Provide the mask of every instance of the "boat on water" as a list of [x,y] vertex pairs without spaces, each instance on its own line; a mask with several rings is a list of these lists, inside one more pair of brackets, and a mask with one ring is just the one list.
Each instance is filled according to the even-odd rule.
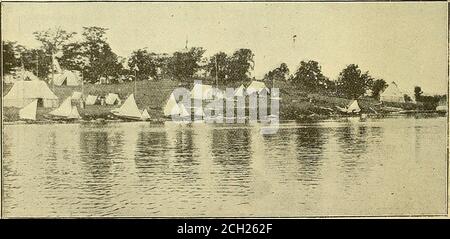
[[72,101],[71,97],[68,97],[58,108],[45,115],[44,116],[53,120],[57,120],[70,121],[81,119],[81,117],[76,106],[72,106]]
[[37,100],[35,100],[33,101],[20,110],[19,111],[19,118],[26,121],[36,121],[37,105]]
[[138,121],[146,120],[150,119],[150,117],[147,111],[141,112],[138,107],[135,100],[134,95],[135,94],[131,94],[122,105],[120,108],[112,110],[111,113],[117,117],[121,119],[127,120]]

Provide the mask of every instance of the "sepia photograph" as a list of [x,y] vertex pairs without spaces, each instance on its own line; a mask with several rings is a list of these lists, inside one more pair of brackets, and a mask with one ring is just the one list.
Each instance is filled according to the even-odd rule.
[[448,217],[448,94],[449,62],[448,2],[96,2],[1,2],[2,143],[1,148],[1,218],[227,218]]

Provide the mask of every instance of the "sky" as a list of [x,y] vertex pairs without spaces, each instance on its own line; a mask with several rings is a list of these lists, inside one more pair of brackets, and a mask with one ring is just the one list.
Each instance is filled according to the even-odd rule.
[[217,52],[222,51],[230,54],[240,48],[250,48],[255,55],[255,68],[251,75],[260,78],[268,71],[286,62],[293,73],[302,60],[316,60],[321,64],[323,73],[331,79],[336,79],[343,68],[349,64],[358,64],[363,71],[368,71],[372,76],[383,79],[389,83],[394,81],[404,90],[413,91],[414,86],[420,85],[425,93],[431,94],[446,93],[448,88],[448,63],[447,2],[419,3],[234,3],[119,3],[3,3],[2,14],[3,39],[15,41],[28,47],[40,47],[39,42],[34,39],[32,32],[57,27],[70,31],[81,32],[83,26],[98,26],[108,28],[107,38],[114,52],[123,57],[128,57],[133,50],[146,47],[151,51],[158,53],[171,53],[184,48],[187,40],[188,47],[199,46],[206,48],[205,56],[210,56]]

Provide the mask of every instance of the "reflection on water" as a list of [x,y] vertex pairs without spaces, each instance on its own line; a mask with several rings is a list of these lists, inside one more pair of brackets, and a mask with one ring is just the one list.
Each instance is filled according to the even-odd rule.
[[259,134],[263,126],[257,124],[247,125],[178,124],[168,122],[164,124],[134,123],[36,125],[6,125],[4,129],[3,157],[4,189],[3,211],[5,216],[13,217],[18,216],[296,216],[327,215],[381,215],[442,214],[446,212],[446,118],[387,118],[369,120],[365,122],[331,121],[303,124],[288,123],[281,125],[277,134],[267,135]]

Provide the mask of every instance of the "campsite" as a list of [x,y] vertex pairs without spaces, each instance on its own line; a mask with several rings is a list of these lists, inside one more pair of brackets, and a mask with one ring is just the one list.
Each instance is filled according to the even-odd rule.
[[[59,106],[66,99],[70,97],[73,105],[78,108],[81,121],[110,120],[119,120],[111,111],[120,108],[121,104],[126,101],[127,97],[133,94],[137,107],[148,114],[150,120],[159,122],[167,120],[164,109],[174,89],[180,87],[192,89],[192,93],[199,92],[193,95],[201,95],[206,92],[208,98],[213,98],[214,89],[224,92],[227,87],[234,87],[236,96],[259,93],[263,90],[270,94],[269,87],[261,81],[254,81],[234,82],[230,84],[215,85],[214,79],[203,80],[202,87],[193,83],[181,84],[173,80],[150,81],[127,82],[119,84],[107,84],[49,85],[43,81],[33,77],[32,73],[27,73],[27,79],[16,81],[16,84],[4,84],[4,122],[12,122],[19,121],[19,110],[36,99],[37,103],[36,119],[40,122],[53,122],[44,116]],[[423,112],[432,113],[436,111],[424,110],[419,110],[417,104],[405,102],[393,102],[385,101],[383,108],[380,102],[369,97],[363,97],[356,101],[337,97],[331,97],[315,93],[304,92],[283,81],[277,81],[276,85],[280,90],[280,111],[279,116],[281,121],[313,119],[325,119],[354,116],[358,114],[363,113],[379,117],[385,116],[393,112],[416,113]],[[344,109],[352,103],[356,103],[357,111],[347,113]],[[121,121],[128,121],[125,117]],[[30,75],[34,80],[28,78]],[[192,114],[203,114],[194,112]]]
[[[20,122],[20,109],[35,107],[31,112],[36,112],[36,122],[55,122],[54,109],[65,114],[57,114],[58,122],[62,119],[74,114],[74,121],[141,120],[156,122],[166,121],[175,113],[184,117],[204,116],[204,109],[190,108],[172,100],[171,93],[177,88],[182,87],[191,92],[191,100],[205,103],[213,99],[225,99],[225,90],[232,87],[234,91],[233,101],[242,96],[246,99],[245,106],[240,106],[235,109],[244,108],[247,118],[250,108],[256,107],[249,105],[248,99],[252,96],[260,98],[267,96],[270,101],[277,100],[280,111],[269,116],[277,118],[281,121],[293,121],[312,120],[358,116],[362,114],[372,117],[382,117],[393,114],[437,113],[446,114],[447,95],[426,95],[419,86],[408,90],[397,84],[394,79],[386,80],[371,76],[368,71],[364,72],[357,64],[347,64],[335,79],[324,76],[320,63],[314,60],[303,60],[290,71],[287,64],[283,63],[261,76],[253,75],[255,60],[255,55],[250,48],[238,48],[232,54],[219,52],[205,57],[206,48],[200,47],[188,47],[188,40],[183,49],[170,53],[153,53],[146,48],[134,50],[129,57],[120,57],[112,51],[106,39],[108,29],[94,26],[83,28],[83,38],[74,44],[69,41],[75,33],[69,33],[59,28],[43,30],[35,33],[35,39],[42,44],[39,49],[29,49],[15,42],[8,41],[2,42],[7,56],[4,63],[6,67],[2,79],[4,115],[4,122]],[[278,96],[272,96],[272,91],[276,87],[279,91]],[[67,102],[64,109],[59,109],[63,102]],[[195,81],[202,81],[201,86],[196,85]],[[225,117],[222,115],[215,115],[216,119]],[[22,118],[31,123],[30,117]],[[71,104],[69,108],[68,102],[69,96]],[[169,105],[175,109],[170,109],[166,109]],[[267,107],[269,115],[271,107]]]

